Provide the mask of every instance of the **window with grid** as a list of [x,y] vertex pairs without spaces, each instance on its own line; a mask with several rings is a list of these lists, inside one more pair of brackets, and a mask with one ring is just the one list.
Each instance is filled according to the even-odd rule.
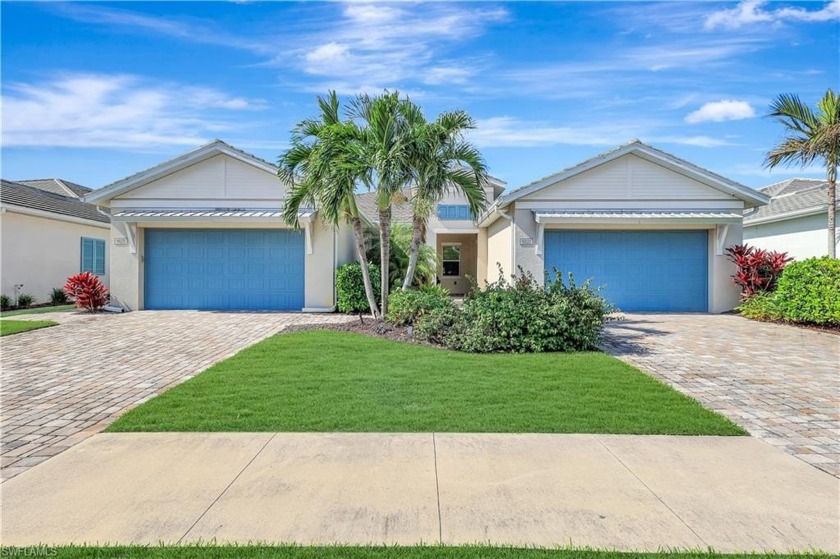
[[458,244],[447,244],[442,246],[442,260],[443,276],[460,276],[460,268],[461,246]]

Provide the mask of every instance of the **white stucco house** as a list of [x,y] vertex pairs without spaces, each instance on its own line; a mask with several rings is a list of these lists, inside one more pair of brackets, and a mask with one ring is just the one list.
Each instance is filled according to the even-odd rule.
[[[635,141],[504,195],[504,183],[494,178],[485,187],[490,206],[482,216],[471,216],[464,200],[453,194],[441,201],[428,229],[427,242],[438,248],[440,283],[454,293],[464,293],[471,275],[480,283],[497,277],[499,266],[507,276],[521,267],[541,281],[545,271],[573,272],[579,282],[590,277],[621,310],[726,312],[738,303],[738,290],[729,276],[735,271],[724,255],[724,248],[742,242],[743,211],[768,203],[768,196],[640,142]],[[111,292],[116,302],[132,310],[143,308],[333,310],[335,303],[335,269],[355,259],[351,232],[346,226],[336,230],[321,222],[316,207],[301,213],[302,231],[286,227],[280,215],[287,187],[276,177],[276,166],[218,141],[88,194],[86,201],[111,208]],[[408,204],[394,208],[395,221],[410,221]],[[372,220],[372,207],[365,211],[366,195],[359,195],[360,207]]]
[[107,287],[109,282],[108,241],[110,237],[110,217],[93,206],[83,202],[82,197],[89,192],[89,188],[62,179],[38,179],[40,180],[0,181],[0,253],[2,257],[0,264],[0,292],[14,301],[16,295],[30,294],[40,303],[48,302],[52,289],[63,287],[67,278],[84,271],[96,273]]
[[[828,211],[827,193],[828,185],[825,180],[797,178],[771,184],[759,190],[771,198],[767,205],[747,210],[744,217],[744,241],[759,248],[787,253],[797,260],[828,255],[827,223]],[[836,234],[835,246],[840,248],[840,234]],[[840,196],[834,200],[836,208]]]

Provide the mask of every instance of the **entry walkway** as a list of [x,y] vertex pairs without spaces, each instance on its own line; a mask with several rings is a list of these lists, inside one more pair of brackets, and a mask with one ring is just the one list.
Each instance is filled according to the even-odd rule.
[[510,544],[520,546],[590,546],[628,550],[711,547],[718,551],[809,550],[840,551],[838,516],[840,481],[755,438],[596,435],[480,434],[117,433],[96,435],[3,484],[2,541],[7,545],[87,543],[146,544],[207,541],[318,544]]

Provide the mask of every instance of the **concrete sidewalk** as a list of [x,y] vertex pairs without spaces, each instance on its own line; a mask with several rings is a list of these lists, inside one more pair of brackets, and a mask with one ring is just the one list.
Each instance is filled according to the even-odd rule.
[[449,544],[486,543],[525,546],[589,546],[627,550],[655,550],[662,547],[713,548],[720,551],[809,550],[840,551],[840,481],[756,439],[744,437],[705,437],[507,434],[127,433],[97,435],[2,484],[2,540],[5,545],[81,543],[234,542],[294,542],[302,544]]

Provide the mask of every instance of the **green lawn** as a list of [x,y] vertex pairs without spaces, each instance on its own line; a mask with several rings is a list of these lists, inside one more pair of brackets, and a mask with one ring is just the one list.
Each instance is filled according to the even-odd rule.
[[710,552],[698,552],[624,553],[620,552],[577,549],[532,549],[481,546],[457,547],[430,546],[426,547],[341,547],[246,546],[118,547],[85,547],[77,546],[55,547],[42,546],[29,548],[4,548],[9,556],[36,556],[13,553],[18,550],[47,550],[41,556],[68,559],[94,558],[99,559],[131,559],[138,558],[169,559],[426,559],[740,559],[780,559],[812,557],[816,558],[831,557],[826,554],[721,554]]
[[0,312],[0,317],[6,318],[5,317],[21,315],[36,314],[73,310],[75,306],[71,304],[69,305],[64,305],[44,307],[40,307]]
[[473,355],[335,331],[311,331],[279,335],[262,341],[127,413],[110,427],[109,431],[460,432],[529,432],[742,435],[744,431],[730,421],[636,369],[602,353]]
[[4,319],[0,321],[0,336],[5,336],[58,325],[58,322],[50,321],[10,320]]

